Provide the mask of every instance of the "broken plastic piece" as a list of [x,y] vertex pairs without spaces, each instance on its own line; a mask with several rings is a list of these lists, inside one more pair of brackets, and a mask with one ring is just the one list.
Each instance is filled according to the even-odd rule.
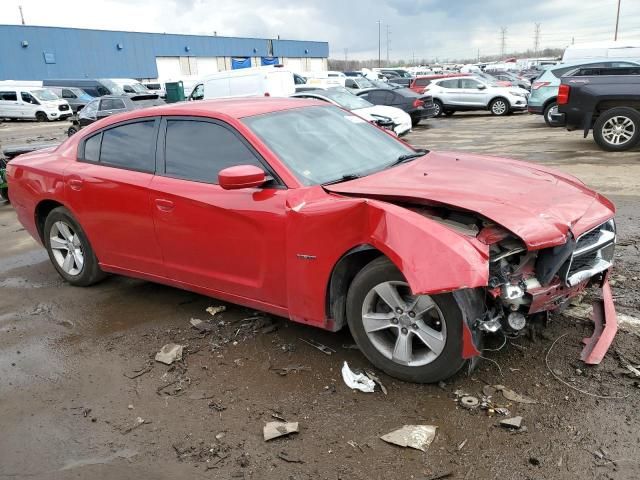
[[155,359],[157,361],[163,363],[167,365],[171,365],[174,361],[182,359],[183,346],[181,345],[171,343],[163,346],[161,350],[156,354]]
[[219,313],[223,312],[226,310],[226,306],[214,306],[216,307],[211,306],[206,309],[206,312],[213,316],[214,316]]
[[414,448],[425,452],[435,438],[437,426],[429,425],[404,425],[403,427],[380,437],[380,438],[386,442],[404,447]]
[[342,370],[342,375],[345,382],[351,389],[359,390],[366,393],[373,393],[375,389],[375,382],[364,374],[360,373],[356,374],[350,368],[345,360]]
[[269,422],[264,426],[263,431],[263,436],[265,441],[267,441],[283,436],[299,432],[299,422]]
[[524,395],[518,393],[502,385],[494,385],[493,387],[496,391],[500,391],[505,399],[513,402],[527,404],[535,404],[538,402],[531,398]]
[[585,346],[581,353],[580,359],[587,364],[599,364],[602,360],[607,352],[617,332],[617,319],[611,289],[607,275],[606,274],[602,287],[602,299],[594,301],[593,310],[594,331],[591,337],[583,339]]

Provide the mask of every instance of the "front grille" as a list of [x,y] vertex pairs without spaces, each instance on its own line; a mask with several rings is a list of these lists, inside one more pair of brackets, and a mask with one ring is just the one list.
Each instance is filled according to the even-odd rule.
[[67,111],[69,110],[69,106],[67,105],[59,105],[59,111]]
[[613,219],[583,234],[577,239],[574,251],[568,263],[568,267],[566,273],[565,281],[568,286],[573,286],[578,284],[611,267],[614,256],[616,233]]

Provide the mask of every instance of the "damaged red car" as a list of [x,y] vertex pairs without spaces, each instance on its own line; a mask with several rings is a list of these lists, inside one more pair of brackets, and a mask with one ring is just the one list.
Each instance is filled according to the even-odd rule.
[[569,300],[591,286],[602,289],[602,300],[594,310],[596,328],[583,353],[583,361],[600,362],[616,331],[616,319],[606,275],[613,263],[616,234],[613,203],[572,177],[535,164],[471,154],[419,151],[349,112],[312,100],[263,98],[173,104],[112,116],[87,127],[56,148],[22,155],[8,164],[11,201],[22,224],[47,249],[54,267],[71,285],[90,286],[111,272],[179,287],[336,332],[347,325],[361,350],[374,365],[390,375],[415,382],[433,382],[449,377],[481,353],[486,334],[516,335],[538,317],[562,308]]

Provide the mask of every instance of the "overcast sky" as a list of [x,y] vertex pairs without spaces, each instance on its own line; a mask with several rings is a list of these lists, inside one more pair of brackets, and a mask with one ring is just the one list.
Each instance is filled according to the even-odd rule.
[[[382,26],[382,57],[386,58],[388,24],[390,59],[448,58],[475,57],[479,49],[481,55],[499,54],[501,49],[500,28],[506,27],[506,51],[522,51],[533,47],[535,23],[540,23],[540,48],[567,46],[574,38],[576,43],[600,40],[613,40],[617,0],[294,0],[68,0],[2,0],[0,24],[20,24],[18,5],[23,5],[26,24],[173,33],[210,34],[274,38],[329,41],[332,57],[343,58],[347,48],[349,58],[375,58],[378,54],[378,19]],[[622,0],[619,39],[640,41],[640,0]]]

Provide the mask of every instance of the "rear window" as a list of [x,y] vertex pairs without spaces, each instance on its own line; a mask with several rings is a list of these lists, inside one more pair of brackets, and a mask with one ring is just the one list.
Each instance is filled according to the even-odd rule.
[[151,172],[155,171],[155,120],[147,120],[139,122],[130,123],[109,129],[90,137],[85,141],[83,158],[88,161],[96,161],[112,166],[138,171]]

